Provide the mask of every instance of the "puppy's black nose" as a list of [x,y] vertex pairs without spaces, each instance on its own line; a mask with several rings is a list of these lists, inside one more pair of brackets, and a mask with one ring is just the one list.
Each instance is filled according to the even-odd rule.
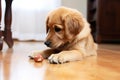
[[45,41],[44,44],[49,47],[50,47],[51,42],[49,41]]

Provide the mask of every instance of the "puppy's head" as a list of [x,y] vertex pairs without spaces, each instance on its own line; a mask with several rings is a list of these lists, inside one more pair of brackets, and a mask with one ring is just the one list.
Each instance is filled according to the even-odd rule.
[[54,48],[58,48],[63,46],[67,43],[73,40],[77,35],[78,34],[79,34],[83,27],[84,26],[83,22],[82,18],[83,19],[81,14],[77,11],[69,8],[61,7],[49,13],[46,21],[46,30],[48,35],[47,36],[45,43],[48,47]]

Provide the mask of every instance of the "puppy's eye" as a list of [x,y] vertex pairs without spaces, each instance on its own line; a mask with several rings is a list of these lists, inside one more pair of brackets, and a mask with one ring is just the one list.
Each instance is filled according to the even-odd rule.
[[60,32],[61,30],[61,28],[60,28],[56,26],[55,25],[55,29],[54,27],[55,32]]

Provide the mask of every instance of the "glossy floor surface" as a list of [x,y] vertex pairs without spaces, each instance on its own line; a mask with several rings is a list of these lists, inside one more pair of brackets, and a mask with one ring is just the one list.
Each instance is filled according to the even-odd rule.
[[120,80],[120,46],[119,45],[115,51],[114,48],[116,47],[112,46],[113,50],[105,48],[106,46],[100,45],[99,48],[98,52],[98,56],[96,58],[95,56],[89,57],[81,61],[71,62],[63,64],[48,64],[50,63],[46,60],[40,63],[36,63],[28,58],[28,55],[29,57],[31,51],[36,50],[42,50],[46,48],[43,44],[42,42],[15,42],[13,49],[8,49],[6,45],[5,45],[3,49],[0,53],[0,80]]

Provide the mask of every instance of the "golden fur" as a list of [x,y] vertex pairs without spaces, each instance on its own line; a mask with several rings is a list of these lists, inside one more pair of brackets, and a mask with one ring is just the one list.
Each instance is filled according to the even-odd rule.
[[45,43],[50,49],[45,50],[40,52],[38,51],[32,53],[41,53],[44,58],[48,58],[49,62],[52,63],[63,63],[71,61],[81,60],[85,57],[87,56],[96,55],[97,53],[97,45],[95,44],[91,35],[91,30],[89,26],[89,24],[79,11],[78,11],[74,9],[63,7],[59,7],[61,8],[58,8],[49,13],[46,21],[46,25],[47,37]]

